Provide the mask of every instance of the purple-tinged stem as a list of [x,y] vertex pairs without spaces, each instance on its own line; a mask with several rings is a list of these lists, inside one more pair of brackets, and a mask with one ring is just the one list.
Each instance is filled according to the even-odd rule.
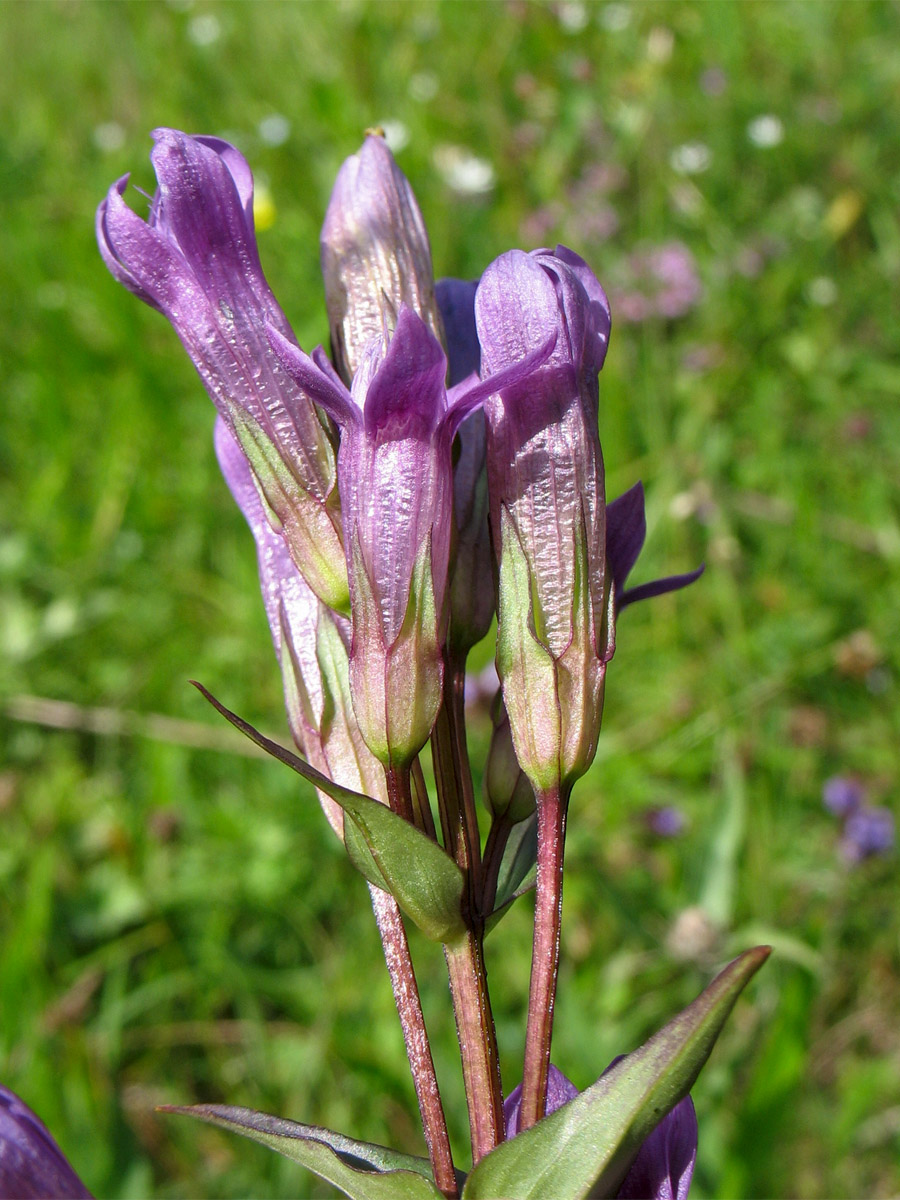
[[412,961],[400,911],[394,898],[379,888],[368,885],[390,977],[416,1092],[435,1184],[448,1200],[454,1200],[459,1195],[445,1118]]
[[537,793],[538,847],[534,935],[519,1127],[521,1131],[533,1125],[545,1115],[554,1010],[558,970],[562,899],[563,864],[566,818],[570,787],[564,786]]
[[476,1163],[503,1139],[504,1128],[499,1058],[483,954],[483,919],[480,907],[481,871],[480,843],[469,762],[466,748],[463,709],[463,670],[455,671],[449,665],[445,675],[444,701],[431,737],[440,814],[445,847],[465,873],[467,881],[467,934],[458,944],[444,947],[454,1010],[469,1117],[473,1159]]
[[469,1115],[473,1165],[497,1146],[504,1136],[503,1103],[495,1029],[488,992],[481,937],[470,930],[463,941],[453,946],[444,946],[458,1036]]
[[389,806],[394,813],[401,816],[410,823],[415,824],[415,816],[411,790],[410,767],[384,766],[385,775]]

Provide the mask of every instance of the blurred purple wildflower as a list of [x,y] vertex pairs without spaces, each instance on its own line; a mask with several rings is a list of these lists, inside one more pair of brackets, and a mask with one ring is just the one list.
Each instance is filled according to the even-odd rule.
[[854,812],[847,818],[844,828],[844,834],[840,844],[843,856],[849,863],[855,863],[874,856],[888,854],[894,846],[895,834],[895,826],[893,814],[889,809],[882,807],[863,807]]
[[92,1195],[77,1176],[47,1128],[30,1108],[14,1093],[0,1084],[0,1196],[13,1200],[91,1200]]
[[636,323],[654,317],[674,319],[684,316],[700,301],[702,288],[693,253],[682,242],[668,242],[633,254],[628,261],[626,283],[613,297],[613,305],[619,319],[629,323]]
[[827,779],[823,787],[822,795],[824,806],[834,815],[841,818],[846,818],[861,808],[865,799],[865,791],[861,782],[857,779],[846,776],[836,775]]
[[673,838],[678,836],[685,830],[686,820],[683,813],[676,807],[672,805],[665,805],[649,809],[645,815],[647,827],[653,833],[661,838]]

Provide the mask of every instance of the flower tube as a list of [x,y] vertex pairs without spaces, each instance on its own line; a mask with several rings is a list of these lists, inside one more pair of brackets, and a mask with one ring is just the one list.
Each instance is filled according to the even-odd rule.
[[[605,356],[611,323],[603,290],[582,259],[560,246],[555,253],[510,251],[492,263],[481,280],[475,301],[484,378],[498,384],[485,409],[488,426],[488,474],[494,543],[500,559],[497,663],[519,762],[538,790],[571,784],[592,762],[599,731],[606,663],[612,652],[612,623],[608,609],[610,592],[605,566],[606,529],[603,461],[598,432],[598,374]],[[552,355],[526,383],[499,387],[498,373],[550,337],[557,339]]]
[[127,175],[114,184],[97,211],[96,230],[101,253],[113,277],[171,321],[218,410],[248,458],[265,502],[267,519],[284,537],[293,559],[316,594],[334,609],[346,607],[347,589],[333,448],[325,424],[311,401],[284,372],[268,341],[267,324],[292,341],[292,330],[268,287],[259,261],[252,218],[253,183],[249,166],[235,148],[218,138],[193,137],[171,129],[157,129],[151,159],[160,184],[145,222],[124,203]]

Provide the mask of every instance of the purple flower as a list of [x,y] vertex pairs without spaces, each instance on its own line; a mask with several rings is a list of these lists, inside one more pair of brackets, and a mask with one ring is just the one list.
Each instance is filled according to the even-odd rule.
[[691,572],[667,577],[625,590],[625,583],[642,549],[646,535],[646,523],[643,485],[639,482],[607,506],[606,555],[614,592],[616,615],[631,603],[686,587],[704,572],[704,565]]
[[627,322],[640,322],[652,316],[673,319],[686,315],[699,301],[702,295],[702,289],[694,258],[688,247],[679,242],[669,242],[634,254],[629,263],[630,280],[627,288],[614,297],[617,314]]
[[698,1125],[692,1100],[689,1095],[683,1098],[663,1119],[643,1143],[617,1194],[619,1200],[686,1200],[695,1166],[698,1141]]
[[218,138],[189,136],[171,129],[157,129],[151,159],[160,184],[145,222],[123,202],[128,175],[114,184],[97,211],[97,236],[102,256],[115,278],[171,321],[217,407],[250,462],[265,499],[269,523],[282,530],[291,554],[316,594],[336,609],[346,606],[347,591],[333,450],[325,428],[311,401],[285,373],[270,346],[267,326],[293,342],[293,335],[265,280],[258,256],[252,218],[252,175],[246,162],[234,147]]
[[889,809],[882,807],[863,807],[858,809],[847,818],[841,843],[841,850],[848,862],[855,863],[872,856],[888,854],[893,847],[895,836],[894,816]]
[[[307,585],[290,556],[284,538],[269,525],[248,462],[221,417],[215,427],[215,448],[223,475],[256,540],[261,590],[277,656],[281,665],[288,718],[294,742],[315,768],[338,784],[386,801],[384,772],[363,741],[353,715],[348,678],[349,621],[328,609]],[[338,836],[343,836],[343,812],[333,800],[320,790],[319,799],[328,820]]]
[[[695,1166],[698,1141],[698,1127],[693,1103],[689,1094],[676,1104],[643,1142],[635,1159],[617,1193],[618,1200],[686,1200]],[[546,1114],[550,1114],[577,1096],[579,1091],[552,1063],[549,1069]],[[518,1123],[522,1089],[519,1084],[504,1101],[504,1114],[508,1139],[519,1133]],[[618,1062],[617,1057],[606,1071]]]
[[[295,382],[337,422],[341,429],[338,472],[350,588],[353,629],[350,656],[352,700],[363,737],[379,761],[394,768],[408,763],[428,738],[441,703],[442,659],[452,506],[451,442],[462,420],[490,394],[493,384],[468,381],[447,392],[444,382],[448,362],[438,341],[414,311],[402,304],[393,334],[384,333],[370,342],[348,391],[320,347],[310,358],[273,328],[271,336],[280,361]],[[515,383],[528,377],[546,358],[550,348],[545,345],[511,365],[502,378]]]
[[673,838],[679,836],[685,829],[685,816],[677,807],[669,805],[648,809],[646,816],[647,825],[651,832],[661,838]]
[[61,1200],[91,1200],[92,1195],[77,1176],[47,1128],[30,1108],[14,1093],[0,1084],[0,1195],[15,1200],[45,1200],[50,1197]]
[[828,778],[823,786],[822,797],[824,805],[833,815],[842,818],[846,818],[861,808],[865,799],[865,791],[861,782],[851,777],[837,775]]
[[442,330],[436,299],[430,248],[424,222],[410,184],[396,163],[383,137],[370,133],[358,154],[345,160],[335,182],[321,234],[321,257],[335,366],[346,384],[350,383],[370,342],[386,328],[393,330],[402,304],[414,309],[438,339]]
[[[498,646],[497,660],[517,753],[523,768],[539,790],[575,780],[588,766],[596,749],[606,662],[611,654],[611,624],[606,611],[609,591],[605,568],[606,533],[603,463],[598,430],[598,374],[606,353],[611,319],[604,292],[584,261],[562,246],[555,253],[510,251],[486,270],[475,298],[483,377],[494,384],[496,393],[485,407],[488,426],[488,473],[494,545],[500,559]],[[548,339],[556,338],[555,350],[529,381],[502,385],[498,373]]]

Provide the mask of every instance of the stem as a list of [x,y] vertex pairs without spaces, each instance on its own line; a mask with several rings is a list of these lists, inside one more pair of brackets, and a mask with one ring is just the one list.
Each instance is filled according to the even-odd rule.
[[432,748],[444,845],[467,876],[466,919],[469,931],[459,943],[444,947],[457,1031],[469,1117],[473,1160],[475,1164],[504,1138],[504,1126],[499,1058],[483,954],[483,921],[480,905],[481,869],[480,840],[474,803],[474,793],[465,740],[463,705],[464,670],[454,670],[449,663],[445,672],[444,701],[432,734]]
[[473,1159],[473,1166],[504,1138],[503,1105],[496,1034],[490,1004],[481,938],[471,930],[461,942],[444,948],[456,1021],[468,1108]]
[[410,771],[409,766],[384,766],[389,805],[392,811],[401,816],[411,824],[415,824],[413,803],[411,794]]
[[555,998],[558,972],[565,828],[570,786],[557,786],[537,794],[538,846],[534,935],[519,1127],[523,1131],[545,1116]]
[[394,897],[370,884],[369,889],[390,977],[416,1092],[435,1184],[445,1197],[456,1198],[459,1194],[443,1109],[413,966],[401,915]]

